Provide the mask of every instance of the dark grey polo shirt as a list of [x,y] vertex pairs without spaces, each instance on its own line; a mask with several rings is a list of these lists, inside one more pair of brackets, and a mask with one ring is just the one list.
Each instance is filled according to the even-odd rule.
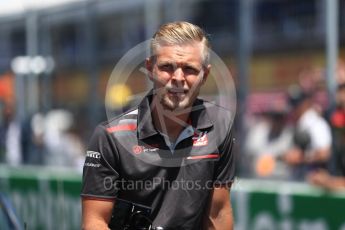
[[152,209],[151,217],[154,227],[159,226],[170,229],[201,229],[203,218],[207,209],[210,193],[215,185],[230,185],[234,179],[234,159],[233,147],[234,141],[230,127],[231,114],[226,110],[214,104],[198,99],[194,103],[188,126],[184,131],[183,137],[176,143],[173,150],[167,146],[164,136],[157,131],[153,124],[150,109],[152,95],[148,94],[142,101],[138,107],[110,121],[100,124],[96,129],[89,145],[84,167],[83,176],[82,196],[97,199],[122,199],[148,206]]

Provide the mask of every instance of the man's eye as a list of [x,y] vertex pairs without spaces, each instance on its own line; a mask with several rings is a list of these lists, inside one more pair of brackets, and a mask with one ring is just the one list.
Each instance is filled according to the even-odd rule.
[[198,75],[200,71],[197,69],[192,67],[188,67],[188,66],[184,68],[184,73],[190,75]]
[[173,67],[171,64],[162,64],[164,65],[160,65],[159,68],[161,71],[172,72],[174,68]]

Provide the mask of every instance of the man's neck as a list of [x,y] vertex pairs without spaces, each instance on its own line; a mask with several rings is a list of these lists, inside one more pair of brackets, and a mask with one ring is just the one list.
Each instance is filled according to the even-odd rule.
[[170,141],[175,142],[178,137],[185,127],[188,126],[188,121],[190,113],[190,110],[187,111],[183,113],[180,113],[172,111],[167,111],[162,108],[162,106],[155,106],[152,112],[153,123],[157,130],[169,136]]

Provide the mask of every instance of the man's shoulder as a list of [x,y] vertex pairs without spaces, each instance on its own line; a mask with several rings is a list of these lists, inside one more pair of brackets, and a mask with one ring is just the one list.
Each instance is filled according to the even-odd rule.
[[316,110],[314,109],[309,109],[303,114],[300,120],[301,120],[300,124],[303,125],[308,125],[312,127],[313,128],[315,128],[315,126],[329,126],[326,119]]
[[208,115],[211,120],[215,123],[220,123],[224,124],[224,122],[228,122],[227,123],[234,118],[234,111],[231,111],[231,109],[221,105],[220,104],[216,102],[198,98],[199,103],[201,103],[207,112]]
[[228,113],[229,111],[230,110],[226,108],[218,103],[218,102],[206,100],[204,99],[200,99],[198,98],[199,101],[201,101],[207,110],[211,110],[210,109],[218,111],[222,113]]
[[138,114],[138,106],[136,106],[120,114],[116,115],[115,114],[106,120],[100,123],[99,126],[107,130],[111,129],[115,127],[121,128],[121,126],[132,124],[137,124]]

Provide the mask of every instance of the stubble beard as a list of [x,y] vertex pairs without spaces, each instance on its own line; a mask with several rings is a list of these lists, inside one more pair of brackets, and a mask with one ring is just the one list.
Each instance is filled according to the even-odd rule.
[[166,90],[164,94],[160,96],[160,103],[163,108],[163,109],[168,110],[172,112],[178,112],[188,108],[192,105],[193,101],[193,95],[189,92],[182,96],[170,96]]
[[161,105],[162,105],[164,109],[171,111],[177,111],[182,110],[187,107],[188,103],[188,101],[186,97],[181,100],[180,101],[177,97],[173,97],[173,98],[167,95],[164,95],[161,99]]

